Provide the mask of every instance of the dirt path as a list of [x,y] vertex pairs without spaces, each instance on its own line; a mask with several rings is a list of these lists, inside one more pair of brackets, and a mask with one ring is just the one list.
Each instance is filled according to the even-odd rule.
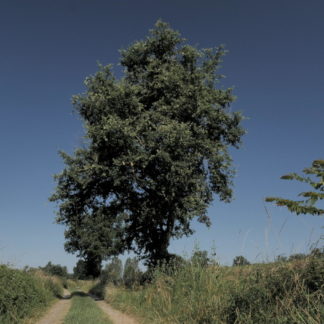
[[44,317],[39,320],[36,324],[59,324],[63,323],[63,321],[69,310],[71,305],[70,293],[66,290],[64,290],[64,297],[53,305],[50,309],[44,316]]
[[113,308],[108,304],[104,301],[96,301],[97,305],[106,313],[114,324],[139,324],[136,320],[125,314],[124,314],[117,310]]

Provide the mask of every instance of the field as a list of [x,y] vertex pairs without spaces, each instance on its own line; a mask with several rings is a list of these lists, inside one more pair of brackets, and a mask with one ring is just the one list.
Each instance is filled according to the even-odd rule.
[[197,264],[188,263],[180,268],[166,271],[162,270],[156,272],[151,283],[133,289],[107,288],[106,299],[115,307],[143,318],[143,323],[205,324],[218,323],[290,323],[320,324],[324,322],[324,258],[312,258],[301,260],[231,267],[217,266],[202,267]]

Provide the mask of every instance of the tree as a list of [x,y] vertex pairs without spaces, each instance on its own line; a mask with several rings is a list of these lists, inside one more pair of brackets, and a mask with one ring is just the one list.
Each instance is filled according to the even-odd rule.
[[198,250],[197,252],[196,250],[191,258],[191,262],[196,265],[198,265],[202,267],[206,267],[210,262],[210,259],[208,257],[208,252],[206,251],[202,251]]
[[62,266],[58,264],[53,264],[50,262],[49,262],[45,265],[46,266],[41,268],[43,271],[49,274],[54,276],[58,276],[66,278],[68,277],[68,273],[67,268],[66,266]]
[[101,272],[101,261],[99,262],[95,257],[92,259],[81,259],[77,262],[76,267],[73,268],[73,273],[75,278],[83,280],[90,279],[98,278]]
[[141,275],[141,272],[138,265],[138,262],[137,258],[127,258],[126,262],[125,263],[123,274],[123,281],[125,286],[129,288],[131,288],[135,285],[139,283]]
[[296,253],[291,255],[290,255],[288,259],[290,261],[299,260],[303,260],[308,256],[303,253]]
[[86,265],[84,260],[80,259],[77,263],[75,267],[73,269],[73,276],[75,279],[84,280],[88,279],[88,273],[87,275]]
[[58,183],[56,191],[50,198],[51,201],[61,201],[56,221],[60,224],[65,224],[67,227],[65,234],[66,241],[65,246],[66,251],[72,253],[78,253],[84,272],[84,276],[87,278],[91,277],[95,278],[100,275],[102,261],[110,256],[118,254],[122,249],[120,238],[116,237],[121,233],[118,222],[119,218],[118,214],[115,215],[114,211],[116,207],[111,203],[108,207],[103,200],[102,196],[97,192],[98,188],[95,183],[101,181],[99,172],[91,168],[93,161],[90,157],[90,152],[80,149],[75,152],[75,155],[73,158],[63,152],[59,152],[68,166],[62,173],[55,176]]
[[239,266],[248,265],[251,263],[243,256],[236,256],[233,261],[233,266]]
[[127,49],[121,51],[121,64],[126,75],[118,81],[114,76],[110,66],[101,66],[96,74],[87,78],[85,82],[87,89],[85,93],[74,97],[73,102],[85,125],[87,142],[71,156],[61,153],[67,168],[57,176],[57,189],[51,200],[59,203],[57,222],[67,226],[65,247],[70,252],[86,253],[90,249],[103,259],[126,250],[133,250],[153,265],[164,259],[170,259],[168,248],[170,239],[192,234],[191,221],[194,217],[209,226],[211,221],[207,215],[207,208],[216,194],[222,201],[229,202],[232,194],[232,180],[233,172],[228,147],[237,147],[244,132],[240,125],[242,118],[239,112],[230,112],[229,107],[234,98],[231,89],[216,88],[221,76],[216,72],[226,50],[222,48],[199,50],[185,43],[178,32],[171,29],[166,23],[159,21],[145,40],[136,42]]
[[[294,213],[299,214],[324,215],[324,210],[315,206],[316,202],[320,200],[324,199],[324,160],[315,160],[310,168],[306,168],[302,171],[307,175],[311,175],[309,176],[301,176],[295,173],[288,174],[281,177],[281,179],[288,180],[295,180],[309,184],[315,190],[313,191],[302,192],[298,195],[306,199],[296,201],[282,198],[274,197],[267,197],[266,200],[268,202],[275,202],[279,206],[284,206],[288,208],[288,210]],[[318,180],[314,180],[311,176],[316,176]]]
[[117,286],[118,285],[122,282],[122,278],[123,270],[122,261],[117,257],[113,257],[110,263],[107,264],[103,272],[104,272],[102,275],[104,278],[105,283],[110,282]]

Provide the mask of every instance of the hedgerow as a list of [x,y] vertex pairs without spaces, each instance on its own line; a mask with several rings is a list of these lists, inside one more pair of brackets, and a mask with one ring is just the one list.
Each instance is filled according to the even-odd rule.
[[5,265],[0,265],[0,324],[6,324],[21,323],[26,319],[34,315],[43,309],[56,297],[62,296],[62,287],[56,282],[50,278],[38,276],[35,273],[21,270],[13,269]]

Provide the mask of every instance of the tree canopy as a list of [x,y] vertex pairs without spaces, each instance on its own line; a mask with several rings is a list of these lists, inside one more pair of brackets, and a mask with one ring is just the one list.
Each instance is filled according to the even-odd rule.
[[133,250],[153,264],[169,257],[168,248],[170,239],[192,234],[191,221],[194,217],[209,227],[210,221],[206,210],[216,194],[221,201],[229,202],[232,195],[232,177],[234,173],[228,147],[238,147],[244,131],[240,124],[243,116],[237,112],[232,112],[229,108],[234,99],[231,89],[219,88],[219,82],[222,77],[217,71],[225,51],[223,47],[200,50],[187,44],[178,32],[171,29],[167,23],[158,21],[146,39],[134,43],[128,48],[121,51],[121,65],[124,69],[124,76],[118,80],[114,75],[111,66],[100,66],[98,72],[86,79],[86,92],[73,98],[75,108],[82,118],[86,132],[86,144],[72,155],[61,153],[66,166],[63,172],[56,176],[57,185],[55,193],[50,199],[59,203],[57,222],[66,225],[66,250],[84,255],[94,253],[103,258],[120,253],[124,250]]
[[301,200],[293,200],[277,197],[267,197],[266,200],[268,202],[275,202],[279,206],[284,206],[288,208],[288,210],[294,213],[299,214],[324,215],[324,209],[314,206],[317,202],[324,199],[324,160],[314,160],[311,167],[303,169],[303,171],[307,176],[301,176],[295,173],[292,173],[282,176],[281,179],[288,180],[295,180],[309,184],[312,188],[313,191],[300,192],[299,196],[305,198]]
[[66,266],[62,266],[59,264],[53,264],[50,262],[49,262],[44,266],[46,267],[40,267],[43,271],[51,275],[63,277],[67,278],[68,277],[68,273],[67,268]]
[[233,266],[239,266],[248,265],[251,263],[243,256],[236,256],[233,260]]

